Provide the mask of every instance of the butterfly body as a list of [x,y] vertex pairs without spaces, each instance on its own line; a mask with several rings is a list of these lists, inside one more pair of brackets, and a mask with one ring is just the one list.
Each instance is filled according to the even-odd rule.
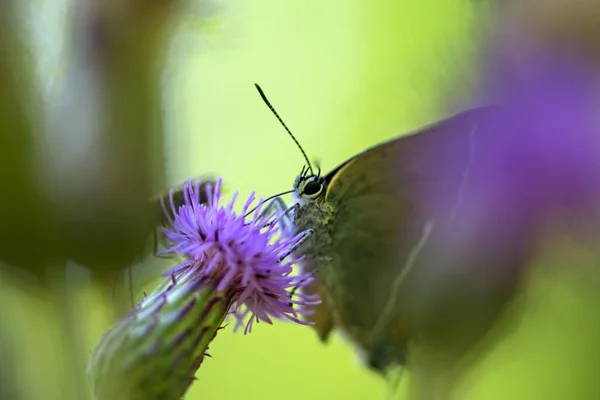
[[[470,109],[368,149],[352,157],[324,176],[313,171],[306,153],[258,87],[260,95],[301,151],[307,164],[294,183],[293,217],[285,220],[286,232],[293,234],[309,229],[313,232],[299,249],[303,256],[302,269],[312,272],[315,279],[302,289],[309,294],[318,294],[322,300],[311,320],[318,335],[324,342],[334,329],[343,333],[357,348],[372,368],[383,374],[396,365],[410,365],[412,349],[455,363],[486,336],[514,294],[534,251],[536,230],[544,214],[531,190],[540,172],[527,167],[518,138],[527,134],[529,116],[498,105]],[[288,210],[279,198],[279,208]]]

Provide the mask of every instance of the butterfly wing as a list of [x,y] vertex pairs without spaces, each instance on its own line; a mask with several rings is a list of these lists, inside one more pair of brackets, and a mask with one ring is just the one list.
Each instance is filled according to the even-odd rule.
[[[482,182],[481,172],[495,171],[495,167],[487,168],[485,156],[479,159],[477,145],[483,143],[481,136],[493,132],[494,120],[503,114],[492,107],[470,110],[424,128],[414,133],[371,148],[336,168],[328,177],[326,200],[334,209],[332,240],[330,251],[332,261],[320,274],[319,278],[328,299],[330,316],[366,354],[371,366],[383,370],[391,363],[404,364],[408,342],[417,337],[433,344],[468,342],[490,326],[491,317],[481,317],[477,314],[490,309],[494,315],[514,285],[512,266],[523,262],[525,252],[514,242],[523,239],[516,234],[518,226],[508,227],[505,246],[496,246],[489,238],[488,225],[479,226],[480,220],[473,221],[463,236],[458,233],[469,211],[465,206],[481,194],[470,180]],[[492,286],[497,277],[483,278],[474,285],[459,283],[456,274],[481,274],[481,264],[508,263],[505,285],[498,289]],[[473,332],[463,332],[458,326],[469,316],[475,318]],[[480,302],[471,314],[467,309],[470,301]],[[453,231],[461,238],[455,244],[451,241]],[[502,257],[501,251],[512,250],[513,255]],[[487,210],[489,218],[496,215]]]
[[[321,302],[318,306],[313,306],[310,314],[305,316],[306,320],[310,321],[320,340],[324,342],[327,341],[334,327],[333,307],[329,298],[329,294],[316,273],[315,275],[315,279],[307,285],[303,286],[301,290],[306,294],[317,295]],[[302,268],[307,269],[306,264]]]

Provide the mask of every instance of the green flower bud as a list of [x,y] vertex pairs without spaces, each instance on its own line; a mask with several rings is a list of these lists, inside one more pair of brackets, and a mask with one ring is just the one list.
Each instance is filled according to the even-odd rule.
[[154,292],[139,303],[131,313],[120,321],[102,337],[95,349],[89,364],[88,373],[92,388],[92,399],[97,400],[121,400],[181,399],[194,380],[194,375],[205,357],[208,346],[220,328],[231,306],[233,292],[220,293],[216,291],[216,281],[191,271],[167,278]]

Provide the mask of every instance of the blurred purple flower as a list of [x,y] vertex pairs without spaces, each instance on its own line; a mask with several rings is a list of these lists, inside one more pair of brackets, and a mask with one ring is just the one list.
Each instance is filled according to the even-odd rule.
[[526,235],[552,216],[562,212],[587,213],[600,198],[600,119],[597,112],[600,96],[597,78],[587,65],[555,52],[530,49],[526,53],[520,49],[496,46],[483,72],[484,78],[479,88],[478,103],[493,105],[469,110],[451,122],[441,126],[435,135],[423,140],[414,153],[414,160],[431,160],[420,174],[428,177],[430,184],[424,185],[416,195],[419,211],[424,216],[448,220],[447,241],[460,240],[461,235],[468,239],[489,231],[489,238],[496,243],[505,239],[513,243],[513,237]]
[[557,206],[582,209],[597,197],[600,186],[599,120],[597,116],[598,96],[597,78],[588,64],[555,51],[530,49],[527,53],[509,48],[500,53],[494,66],[488,73],[484,88],[484,98],[500,103],[515,115],[519,116],[518,120],[502,122],[489,138],[498,146],[496,157],[501,156],[507,161],[516,156],[521,160],[519,167],[527,169],[530,173],[527,191],[536,194],[535,202],[549,211]]
[[208,204],[200,204],[200,181],[190,181],[183,186],[185,204],[176,209],[173,199],[174,190],[170,191],[170,211],[160,199],[171,226],[163,228],[164,236],[171,245],[160,253],[182,256],[183,260],[163,275],[174,275],[194,269],[199,274],[214,279],[219,292],[234,290],[236,294],[232,308],[237,320],[236,329],[245,324],[245,334],[250,331],[254,321],[272,323],[271,318],[288,319],[301,324],[311,324],[300,319],[299,314],[311,314],[305,307],[321,303],[315,297],[306,295],[296,289],[312,282],[312,275],[305,273],[293,274],[293,268],[302,258],[295,258],[291,253],[309,232],[303,232],[293,237],[286,237],[279,228],[280,222],[285,215],[261,214],[264,204],[261,200],[250,218],[246,216],[255,199],[255,193],[250,194],[239,214],[233,210],[238,193],[236,192],[227,206],[221,206],[220,192],[221,178],[213,188],[209,184],[206,188]]

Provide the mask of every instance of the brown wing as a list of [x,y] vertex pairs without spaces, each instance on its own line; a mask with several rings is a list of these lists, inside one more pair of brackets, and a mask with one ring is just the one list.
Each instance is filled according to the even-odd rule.
[[318,295],[321,302],[321,304],[312,307],[313,314],[307,315],[306,319],[314,323],[313,328],[322,342],[326,342],[330,334],[334,327],[334,318],[332,312],[332,306],[328,296],[329,296],[327,291],[320,280],[315,275],[315,280],[302,288],[302,292],[313,295]]
[[[481,267],[487,257],[495,256],[488,242],[478,241],[477,232],[469,232],[469,249],[459,252],[448,251],[447,233],[460,228],[456,223],[464,211],[462,196],[469,192],[471,202],[477,194],[466,189],[469,174],[487,162],[477,158],[477,148],[481,135],[486,135],[501,110],[494,108],[479,108],[465,112],[424,128],[414,133],[377,146],[348,161],[332,173],[325,200],[335,207],[331,266],[322,270],[321,283],[327,292],[338,324],[366,351],[374,368],[385,368],[390,362],[405,363],[407,340],[421,335],[427,340],[437,340],[439,334],[445,342],[448,336],[464,334],[448,326],[461,321],[451,300],[462,293],[457,285],[447,289],[438,276],[452,278],[451,270],[458,273],[473,272],[473,266]],[[488,298],[477,299],[494,309],[500,303],[490,291]],[[464,295],[472,301],[479,289],[466,285]],[[520,257],[505,260],[510,263],[520,262]],[[487,326],[489,321],[485,320],[478,325]],[[480,253],[478,246],[487,246]]]

